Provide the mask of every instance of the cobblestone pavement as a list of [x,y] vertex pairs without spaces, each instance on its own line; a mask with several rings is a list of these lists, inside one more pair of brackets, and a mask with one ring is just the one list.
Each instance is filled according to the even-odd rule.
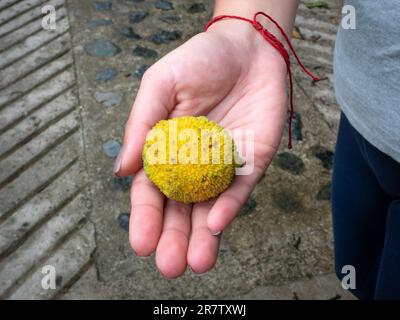
[[[149,65],[198,32],[210,16],[213,1],[144,1],[138,0],[88,1],[66,0],[0,0],[0,297],[12,299],[23,298],[35,299],[58,298],[62,299],[193,298],[331,299],[351,297],[340,288],[333,274],[332,236],[329,199],[332,161],[339,112],[334,100],[332,85],[332,52],[341,1],[329,1],[329,9],[319,8],[310,9],[301,4],[293,42],[306,65],[327,79],[314,85],[296,70],[294,150],[287,152],[285,138],[280,151],[264,178],[260,182],[238,218],[224,234],[219,259],[215,269],[200,278],[189,271],[178,280],[165,280],[156,270],[153,257],[143,261],[135,257],[129,246],[126,229],[129,218],[129,188],[131,180],[112,177],[112,164],[119,150],[125,122],[143,73]],[[57,10],[57,29],[53,31],[43,29],[41,8],[46,4],[52,4]],[[44,276],[42,268],[47,265],[55,266],[56,274],[56,290],[44,290],[40,285]]]

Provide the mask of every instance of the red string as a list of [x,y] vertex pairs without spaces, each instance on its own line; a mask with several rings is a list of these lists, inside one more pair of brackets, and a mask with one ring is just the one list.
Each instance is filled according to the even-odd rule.
[[298,63],[305,73],[311,77],[314,82],[321,80],[314,76],[303,64],[299,58],[289,39],[287,35],[278,22],[268,15],[263,12],[258,12],[254,14],[253,20],[243,17],[232,15],[223,15],[217,16],[210,20],[205,27],[205,31],[213,24],[218,21],[225,19],[238,19],[252,24],[256,30],[260,32],[264,39],[268,41],[282,56],[285,61],[287,68],[289,78],[290,88],[290,107],[289,128],[288,132],[289,136],[288,148],[291,149],[292,147],[292,125],[294,108],[293,97],[293,78],[291,70],[290,56],[289,53],[281,42],[270,32],[265,28],[257,21],[257,17],[261,15],[265,17],[271,21],[278,29],[284,38],[288,45],[290,50],[295,57]]

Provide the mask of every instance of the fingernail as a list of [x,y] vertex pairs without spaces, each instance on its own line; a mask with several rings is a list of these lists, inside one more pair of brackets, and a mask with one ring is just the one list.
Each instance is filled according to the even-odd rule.
[[152,256],[150,255],[146,256],[138,256],[136,257],[142,260],[146,260],[150,258]]
[[211,233],[213,236],[217,236],[221,234],[221,231],[220,231],[213,233],[211,231]]
[[202,276],[208,273],[207,271],[202,273],[197,273],[190,267],[192,266],[188,266],[188,267],[192,274],[194,274],[196,276]]
[[146,256],[142,256],[138,255],[133,249],[134,255],[135,253],[136,258],[138,258],[142,260],[145,260],[151,257],[153,255],[151,254]]
[[122,147],[115,161],[113,171],[114,171],[114,175],[118,176],[118,174],[121,168],[122,157],[123,151],[123,147]]

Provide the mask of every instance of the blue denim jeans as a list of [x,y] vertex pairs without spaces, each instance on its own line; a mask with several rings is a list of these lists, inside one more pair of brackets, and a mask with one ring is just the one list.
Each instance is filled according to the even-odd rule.
[[380,151],[363,138],[352,126],[342,112],[340,123],[334,163],[332,190],[332,202],[334,237],[335,261],[336,273],[341,280],[347,274],[342,272],[342,268],[347,265],[354,266],[356,277],[356,289],[349,290],[360,299],[400,299],[400,163]]

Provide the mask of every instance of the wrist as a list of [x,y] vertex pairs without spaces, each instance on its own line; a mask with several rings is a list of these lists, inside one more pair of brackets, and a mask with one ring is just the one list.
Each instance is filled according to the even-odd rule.
[[266,41],[257,29],[251,24],[245,21],[241,21],[236,19],[224,19],[216,22],[208,28],[207,33],[218,38],[219,44],[230,48],[231,53],[239,59],[245,65],[248,60],[255,61],[263,61],[267,60],[271,62],[273,61],[278,70],[280,69],[285,75],[287,71],[286,64],[280,53],[272,45]]
[[[253,0],[249,1],[227,0],[215,0],[214,16],[225,15],[234,15],[253,20],[254,14],[260,11],[264,12],[276,20],[288,36],[291,36],[299,2],[298,0]],[[277,28],[269,21],[261,17],[260,16],[259,22],[280,40],[283,40]]]
[[251,45],[256,45],[259,40],[260,35],[254,27],[254,26],[247,22],[234,19],[227,18],[216,22],[209,27],[207,31],[208,32],[212,33],[229,38],[230,39],[234,39],[242,45],[245,43]]

